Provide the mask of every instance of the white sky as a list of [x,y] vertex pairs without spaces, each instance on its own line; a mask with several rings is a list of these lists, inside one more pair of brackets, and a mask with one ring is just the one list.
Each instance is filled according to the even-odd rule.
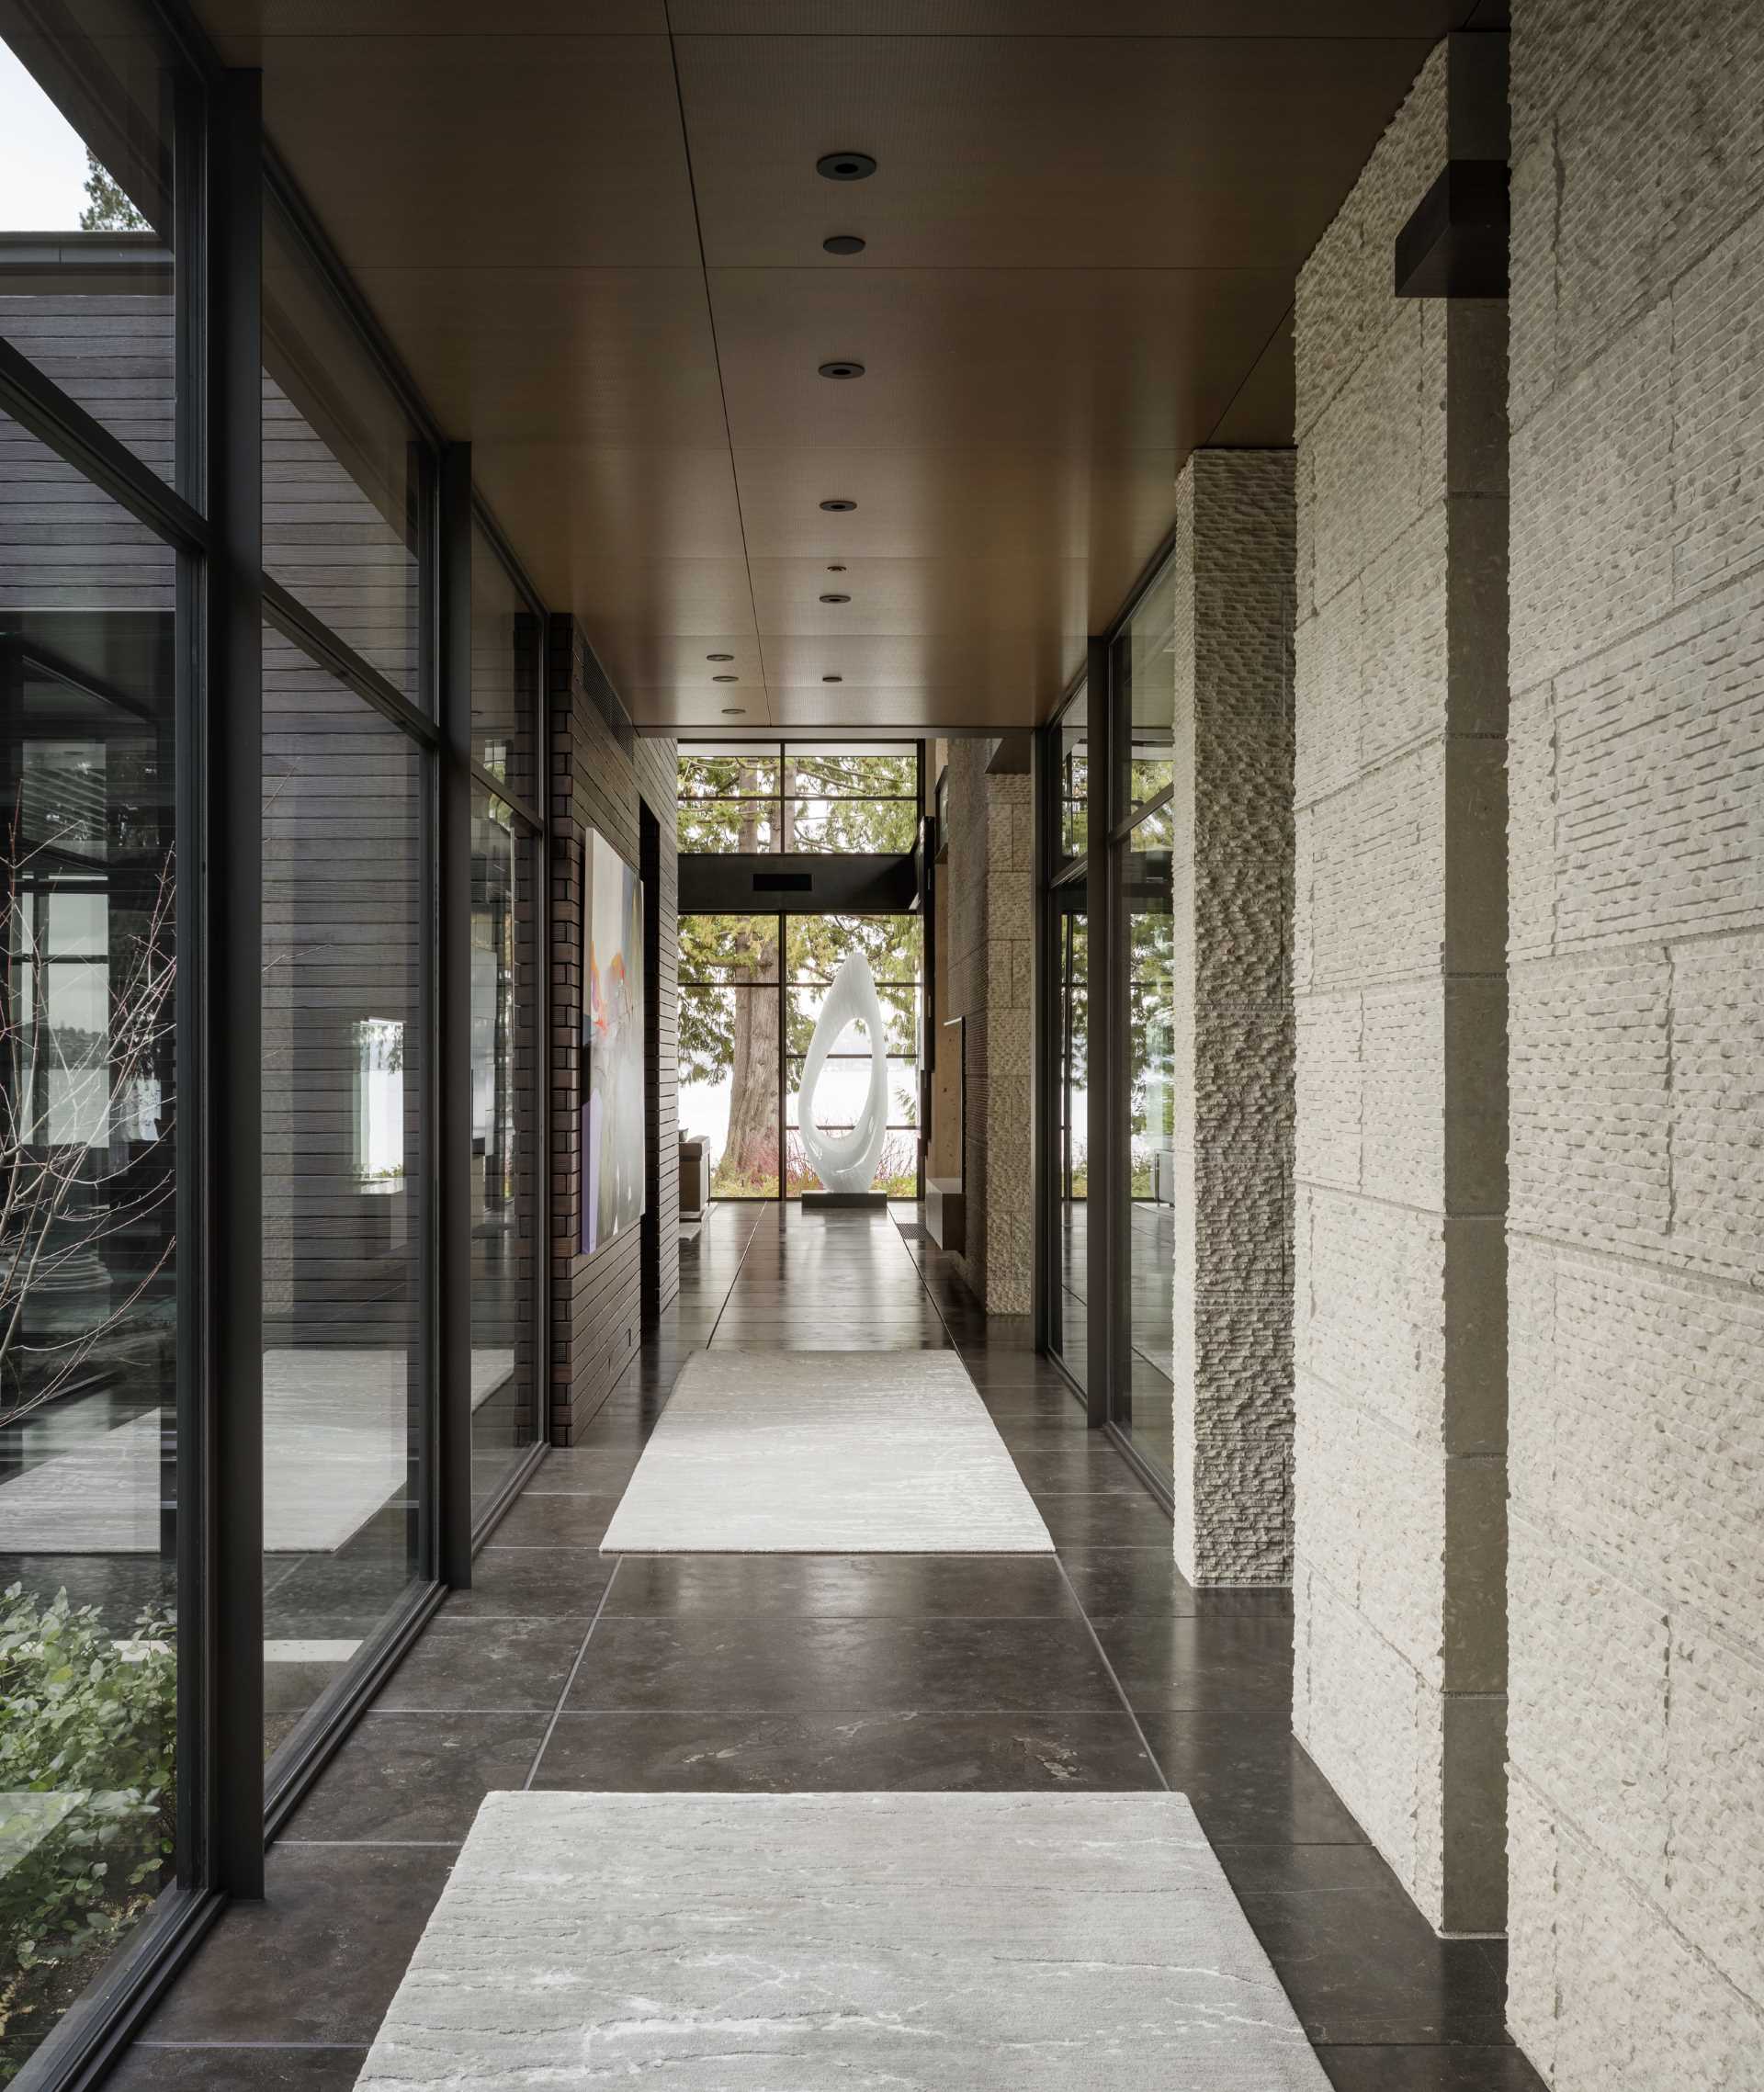
[[84,143],[4,41],[0,41],[0,231],[75,231],[87,200],[85,186],[88,171]]

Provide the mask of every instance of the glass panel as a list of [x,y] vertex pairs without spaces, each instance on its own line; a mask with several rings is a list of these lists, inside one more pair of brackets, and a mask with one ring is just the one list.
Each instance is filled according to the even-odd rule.
[[471,694],[473,753],[477,761],[531,807],[536,803],[537,786],[535,741],[539,642],[538,621],[483,532],[474,526],[471,555],[472,625]]
[[175,481],[175,322],[174,307],[171,78],[137,8],[123,0],[84,0],[81,34],[61,27],[49,36],[17,25],[19,10],[8,8],[9,41],[0,43],[0,226],[8,263],[0,300],[0,334],[167,482]]
[[426,526],[425,456],[402,412],[274,200],[266,198],[264,214],[264,555],[266,571],[413,702],[424,703],[419,554]]
[[489,1498],[537,1437],[537,1400],[533,1314],[536,1246],[537,1065],[536,847],[502,801],[474,787],[471,948],[472,1168],[472,1324],[473,1491],[480,1503]]
[[724,799],[694,798],[682,796],[678,803],[677,835],[679,851],[687,854],[770,854],[778,848],[780,823],[778,802],[763,798]]
[[1173,1193],[1177,1162],[1174,1104],[1174,1028],[1171,861],[1167,808],[1134,831],[1125,873],[1128,1004],[1129,1146],[1123,1191],[1126,1208],[1125,1286],[1129,1325],[1116,1397],[1116,1415],[1147,1461],[1165,1476],[1172,1472],[1173,1317],[1175,1250]]
[[778,918],[775,915],[723,915],[690,914],[678,918],[679,978],[683,981],[747,985],[778,979]]
[[1118,717],[1125,729],[1119,737],[1116,820],[1168,790],[1172,781],[1172,740],[1174,715],[1174,666],[1175,567],[1172,561],[1157,577],[1114,645],[1113,668]]
[[1084,685],[1074,696],[1059,722],[1058,806],[1058,829],[1062,857],[1069,859],[1082,854],[1088,846],[1088,688]]
[[272,632],[266,631],[264,691],[264,1109],[266,1741],[272,1751],[399,1600],[418,1568],[416,1464],[425,1394],[421,1375],[421,1248],[426,1225],[421,1132],[425,1043],[422,1012],[424,756],[395,727]]
[[818,854],[904,854],[914,849],[920,813],[916,802],[910,800],[870,801],[849,798],[797,798],[784,801],[784,849]]
[[1081,1386],[1087,1380],[1088,1005],[1088,921],[1084,882],[1053,889],[1057,916],[1055,1001],[1057,1026],[1058,1077],[1056,1085],[1055,1191],[1060,1282],[1050,1307],[1050,1340]]
[[[849,952],[863,950],[877,985],[917,987],[921,977],[922,944],[922,922],[917,915],[794,915],[786,918],[786,953],[791,980],[830,983]],[[808,1037],[792,1038],[792,1050],[807,1051]]]
[[776,988],[683,986],[679,1001],[680,1128],[683,1136],[707,1139],[713,1196],[718,1198],[775,1198],[778,1193],[778,995]]
[[823,744],[791,742],[785,746],[786,792],[811,797],[906,798],[917,804],[919,786],[917,748],[898,742],[867,744],[837,742]]
[[11,424],[0,419],[0,844],[6,890],[0,980],[0,1164],[8,1188],[0,1272],[0,2079],[8,2083],[130,1934],[173,1871],[175,1820],[178,1459],[175,1240],[175,559],[167,548]]
[[775,745],[692,743],[681,750],[678,760],[678,790],[682,797],[775,797],[779,790],[778,752]]

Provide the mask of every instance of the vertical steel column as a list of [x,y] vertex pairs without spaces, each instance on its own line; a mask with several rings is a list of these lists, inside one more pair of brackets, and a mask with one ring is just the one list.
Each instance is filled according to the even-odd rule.
[[1114,1309],[1114,1189],[1117,1160],[1112,1142],[1117,1101],[1113,1094],[1123,1007],[1117,1007],[1118,924],[1113,900],[1110,831],[1113,814],[1114,724],[1108,673],[1109,650],[1105,640],[1092,637],[1087,645],[1087,1017],[1086,1376],[1087,1421],[1092,1430],[1105,1424],[1110,1416],[1116,1335]]
[[439,500],[439,874],[438,1123],[435,1146],[438,1165],[438,1315],[430,1321],[439,1330],[438,1576],[458,1589],[470,1587],[472,1558],[471,1257],[472,1139],[470,945],[473,872],[471,819],[471,456],[469,444],[454,444],[441,453]]
[[197,1257],[201,1311],[191,1329],[204,1422],[201,1522],[207,1533],[200,1589],[209,1656],[207,1701],[213,1737],[209,1846],[211,1885],[241,1899],[262,1896],[264,1876],[262,1091],[262,201],[261,74],[236,69],[223,74],[211,95],[200,294],[206,325],[204,420],[207,506],[214,540],[207,572],[204,673],[194,717],[195,833],[178,837],[180,880],[196,882],[194,939],[178,956],[198,968],[179,1012],[194,1051],[180,1072],[179,1118],[192,1090],[201,1119],[198,1233],[181,1243],[180,1258]]
[[1057,1296],[1059,1227],[1056,1144],[1061,1014],[1057,1006],[1059,978],[1055,941],[1059,917],[1051,881],[1057,864],[1057,725],[1039,729],[1033,737],[1035,924],[1033,1012],[1032,1115],[1034,1141],[1032,1237],[1034,1329],[1036,1351],[1047,1354],[1055,1339],[1054,1304]]

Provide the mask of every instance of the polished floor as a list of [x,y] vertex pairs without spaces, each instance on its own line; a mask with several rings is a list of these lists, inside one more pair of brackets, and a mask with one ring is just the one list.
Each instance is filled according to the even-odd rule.
[[[1335,2086],[1349,2092],[1515,2092],[1540,2085],[1503,2033],[1503,1953],[1498,1942],[1436,1939],[1289,1733],[1291,1620],[1283,1593],[1194,1593],[1172,1568],[1168,1521],[1113,1451],[1085,1431],[1079,1408],[1021,1322],[982,1316],[904,1207],[876,1216],[720,1205],[684,1261],[682,1294],[578,1447],[548,1456],[481,1556],[472,1589],[451,1598],[271,1851],[266,1903],[227,1913],[111,2081],[127,2092],[340,2092],[350,2086],[487,1791],[1179,1790],[1188,1795]],[[661,1556],[602,1559],[599,1539],[685,1355],[714,1348],[956,1348],[1054,1535],[1055,1558]]]

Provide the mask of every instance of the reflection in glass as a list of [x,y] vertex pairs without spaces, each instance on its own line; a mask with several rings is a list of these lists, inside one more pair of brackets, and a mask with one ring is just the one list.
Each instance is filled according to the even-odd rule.
[[483,1504],[537,1438],[537,1403],[533,1332],[537,1117],[537,959],[533,847],[503,803],[475,786],[472,795],[471,1035],[472,1099],[472,1278],[471,1317],[474,1498]]
[[471,562],[471,748],[476,761],[531,808],[537,795],[536,722],[539,639],[537,617],[507,572],[485,532],[473,525]]
[[1058,734],[1058,826],[1061,857],[1069,859],[1082,854],[1088,847],[1090,787],[1088,738],[1088,685],[1080,687],[1060,717]]
[[277,203],[266,195],[264,217],[263,502],[265,570],[414,703],[423,697],[420,550],[426,521],[422,451],[401,410]]
[[1159,797],[1172,786],[1172,735],[1174,718],[1174,671],[1175,564],[1167,564],[1138,603],[1127,626],[1114,644],[1112,672],[1122,729],[1116,736],[1116,820]]
[[263,1057],[266,1746],[272,1752],[401,1597],[417,1566],[416,1457],[424,1407],[421,1354],[423,1025],[421,1020],[423,754],[388,721],[273,632],[265,631]]
[[134,1928],[174,1871],[176,1779],[178,1453],[176,1416],[174,554],[79,475],[0,416],[0,1166],[7,1193],[0,1217],[0,2083],[10,2082]]
[[1057,1075],[1055,1089],[1055,1152],[1058,1278],[1049,1309],[1050,1343],[1081,1387],[1087,1383],[1088,1124],[1088,944],[1085,881],[1079,879],[1052,889],[1056,916],[1056,987]]
[[1175,1146],[1172,900],[1170,807],[1166,805],[1132,831],[1125,880],[1127,977],[1128,1155],[1122,1188],[1128,1331],[1115,1395],[1117,1420],[1129,1430],[1136,1450],[1161,1476],[1170,1476],[1173,1464],[1172,1429]]
[[6,8],[7,40],[0,43],[0,225],[8,264],[0,293],[0,334],[168,483],[175,479],[173,150],[164,58],[130,0],[83,0],[79,30],[59,19],[51,34],[36,32],[17,6]]

